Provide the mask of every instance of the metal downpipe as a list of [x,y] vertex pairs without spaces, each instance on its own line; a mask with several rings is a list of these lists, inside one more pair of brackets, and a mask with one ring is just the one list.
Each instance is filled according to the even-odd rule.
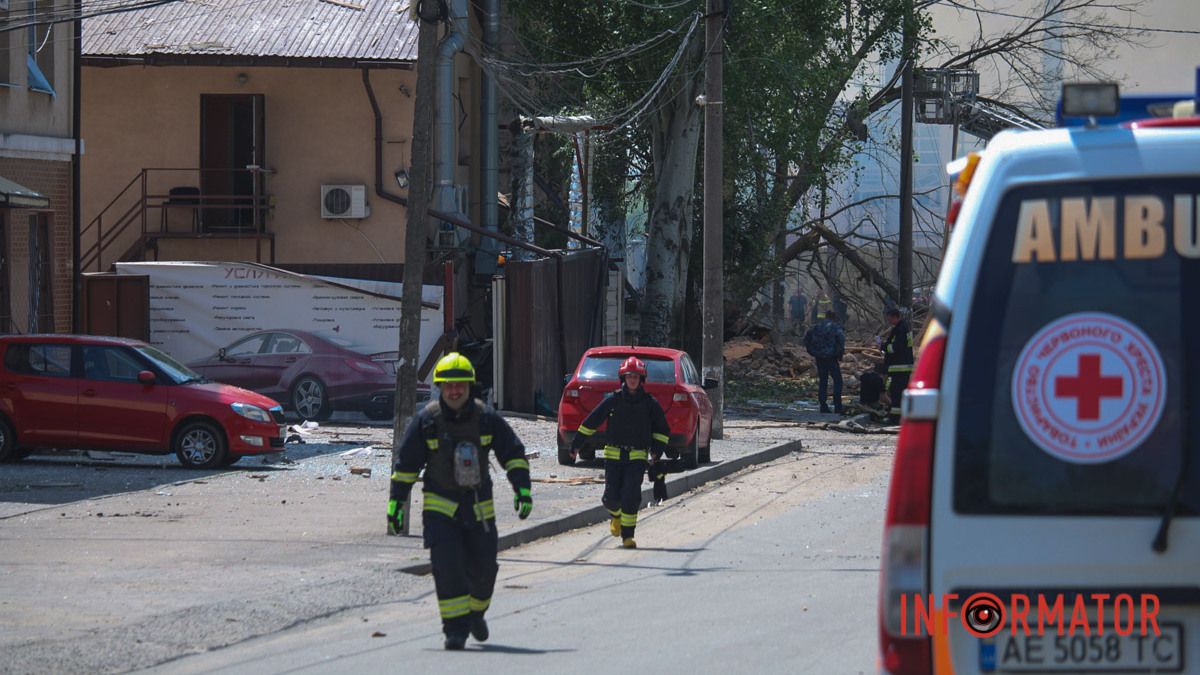
[[455,126],[454,122],[455,58],[465,45],[466,15],[466,0],[453,0],[450,4],[450,32],[438,45],[434,136],[435,140],[434,177],[434,196],[433,203],[436,209],[447,212],[460,213],[454,194],[455,162]]

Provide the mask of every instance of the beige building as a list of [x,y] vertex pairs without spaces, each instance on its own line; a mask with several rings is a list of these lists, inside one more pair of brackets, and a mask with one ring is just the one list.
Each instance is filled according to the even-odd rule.
[[81,65],[82,135],[89,141],[81,175],[81,271],[106,271],[119,260],[239,260],[281,265],[312,272],[364,277],[368,268],[398,268],[402,262],[415,74],[416,24],[390,0],[343,3],[302,0],[286,3],[255,2],[171,3],[150,9],[95,17],[85,20]]
[[0,53],[0,333],[52,332],[70,330],[74,308],[72,303],[75,202],[74,159],[79,155],[74,113],[76,98],[74,57],[75,34],[73,21],[53,22],[73,13],[75,0],[10,0],[0,3]]

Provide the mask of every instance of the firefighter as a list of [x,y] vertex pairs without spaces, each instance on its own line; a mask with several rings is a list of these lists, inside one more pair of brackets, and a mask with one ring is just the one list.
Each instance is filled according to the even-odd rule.
[[601,502],[611,515],[610,532],[615,537],[621,537],[624,548],[637,548],[634,537],[641,497],[641,484],[649,459],[660,457],[669,440],[669,427],[661,406],[643,387],[648,370],[640,359],[630,355],[619,367],[618,376],[622,384],[620,389],[607,395],[580,425],[573,440],[571,453],[573,458],[587,439],[594,435],[601,424],[607,419],[604,450],[605,464],[605,489]]
[[425,468],[423,493],[424,503],[422,518],[424,545],[429,551],[447,650],[463,650],[468,633],[479,642],[487,641],[489,633],[484,615],[490,604],[498,568],[493,488],[487,453],[492,450],[514,489],[514,508],[522,521],[529,516],[532,509],[530,472],[524,446],[503,418],[481,401],[470,397],[470,388],[476,374],[470,360],[458,353],[449,353],[436,363],[433,380],[440,392],[439,398],[426,404],[408,425],[392,475],[387,517],[389,534],[399,534],[403,527],[406,501],[421,469]]
[[884,363],[888,372],[888,394],[890,401],[890,413],[892,417],[899,418],[901,397],[908,384],[914,365],[913,341],[908,321],[902,317],[901,311],[896,307],[889,307],[885,312],[885,319],[892,327],[882,344],[884,355]]

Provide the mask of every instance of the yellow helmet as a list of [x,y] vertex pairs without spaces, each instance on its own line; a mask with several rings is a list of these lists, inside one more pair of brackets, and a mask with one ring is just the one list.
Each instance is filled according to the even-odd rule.
[[475,376],[474,367],[466,357],[456,352],[451,352],[440,359],[434,367],[433,383],[452,382],[475,382]]

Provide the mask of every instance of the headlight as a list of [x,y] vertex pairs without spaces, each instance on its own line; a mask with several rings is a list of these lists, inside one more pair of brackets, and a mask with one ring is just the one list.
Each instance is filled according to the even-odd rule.
[[268,412],[256,406],[246,403],[236,402],[231,404],[231,408],[238,414],[250,420],[268,423],[272,421]]

